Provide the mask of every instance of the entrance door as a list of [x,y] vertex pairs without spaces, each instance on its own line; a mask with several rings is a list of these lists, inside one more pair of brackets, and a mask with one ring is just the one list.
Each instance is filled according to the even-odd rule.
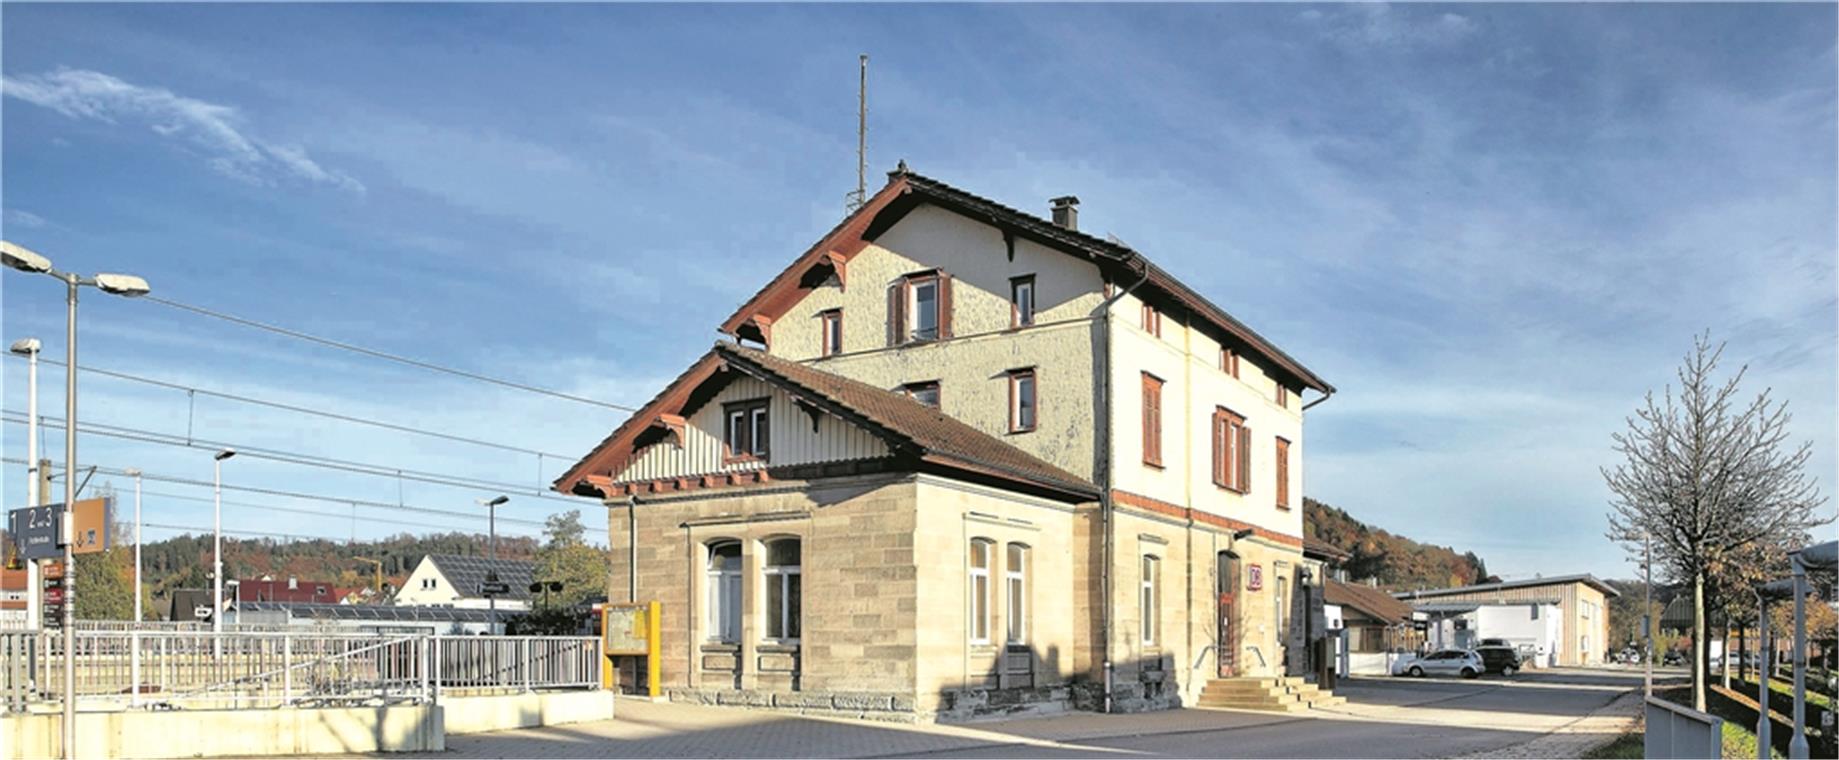
[[1240,648],[1241,631],[1235,621],[1236,601],[1240,586],[1239,557],[1229,552],[1220,552],[1216,559],[1216,589],[1218,602],[1217,619],[1217,651],[1218,677],[1229,678],[1237,675],[1236,656]]

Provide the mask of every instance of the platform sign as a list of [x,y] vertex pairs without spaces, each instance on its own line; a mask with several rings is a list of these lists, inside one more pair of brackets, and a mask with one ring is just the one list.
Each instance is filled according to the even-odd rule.
[[1246,568],[1246,583],[1248,591],[1260,591],[1263,586],[1263,574],[1261,565],[1257,564],[1249,564]]
[[78,554],[100,553],[108,550],[112,507],[109,499],[94,499],[78,500],[72,513],[73,553]]
[[483,582],[478,585],[478,592],[480,596],[489,598],[508,594],[510,590],[508,583],[498,582]]
[[661,603],[653,601],[639,604],[606,604],[602,610],[603,666],[603,686],[614,689],[612,656],[642,656],[646,658],[646,669],[649,695],[654,698],[661,696]]
[[17,547],[19,557],[25,560],[34,560],[54,558],[62,556],[61,526],[64,509],[62,503],[32,507],[15,508],[8,512],[8,532]]

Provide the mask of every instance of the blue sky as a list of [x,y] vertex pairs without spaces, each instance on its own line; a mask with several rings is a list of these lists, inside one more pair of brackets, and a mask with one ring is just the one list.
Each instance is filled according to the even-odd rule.
[[[1696,332],[1710,330],[1749,371],[1749,387],[1789,398],[1827,493],[1835,476],[1835,19],[1832,5],[1621,5],[743,6],[5,6],[4,233],[73,269],[139,272],[165,297],[616,403],[639,404],[708,347],[717,321],[837,221],[854,178],[855,55],[871,54],[870,184],[902,157],[921,172],[1028,209],[1068,192],[1082,197],[1082,228],[1119,235],[1283,346],[1343,390],[1308,417],[1305,491],[1382,527],[1482,554],[1498,574],[1633,573],[1603,534],[1610,437],[1646,390],[1664,385]],[[84,364],[576,456],[621,420],[619,413],[397,367],[146,304],[89,295],[83,310]],[[568,505],[533,495],[567,463],[410,437],[99,378],[85,378],[82,419],[206,438],[528,485],[502,514],[530,521]],[[465,511],[474,492],[242,458],[229,462],[225,482]],[[209,480],[210,452],[86,436],[81,461]],[[38,334],[61,357],[61,290],[9,274],[4,279],[4,339]],[[228,508],[227,527],[337,537],[351,533],[350,519]],[[208,526],[208,489],[148,483],[148,521]],[[478,521],[377,510],[365,514],[411,525],[359,524],[359,535]],[[24,409],[22,362],[5,362],[5,409]],[[348,507],[233,493],[242,502],[343,513]],[[23,501],[22,467],[6,465],[5,501]],[[24,456],[22,428],[5,425],[7,457]]]

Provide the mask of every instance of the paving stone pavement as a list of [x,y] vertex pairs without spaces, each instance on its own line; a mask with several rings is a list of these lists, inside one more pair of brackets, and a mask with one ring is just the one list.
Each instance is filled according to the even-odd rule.
[[1604,707],[1530,741],[1466,757],[1495,759],[1512,758],[1577,758],[1589,751],[1612,741],[1626,733],[1640,729],[1644,716],[1644,697],[1641,691],[1631,691],[1620,696]]

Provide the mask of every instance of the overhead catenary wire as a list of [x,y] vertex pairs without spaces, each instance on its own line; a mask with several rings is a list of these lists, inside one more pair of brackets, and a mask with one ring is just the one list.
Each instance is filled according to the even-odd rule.
[[[383,429],[441,439],[568,462],[577,458],[560,454],[510,445],[474,438],[375,420],[318,409],[196,387],[139,375],[78,364],[77,371],[221,399],[298,413]],[[39,363],[63,367],[64,362],[40,356]],[[9,352],[8,356],[23,358]]]
[[200,315],[334,348],[419,368],[560,399],[628,412],[637,412],[636,408],[598,400],[445,366],[426,361],[303,332],[161,297],[146,295],[139,299]]
[[[455,516],[471,520],[488,520],[488,515],[435,508],[344,497],[305,493],[272,488],[224,483],[222,489],[335,504],[390,509],[428,514]],[[210,487],[217,485],[210,481],[143,472],[139,475],[143,480],[201,487]],[[92,469],[101,474],[123,477],[133,477],[125,469],[92,465],[88,465],[82,469]],[[543,522],[518,518],[501,517],[496,520],[501,523],[543,526]],[[0,462],[11,464],[25,464],[25,460],[13,457],[4,457]]]
[[[225,507],[289,513],[344,520],[351,515],[331,512],[227,500],[220,502]],[[360,521],[365,524],[384,524],[454,531],[471,532],[467,529],[459,526],[443,525],[366,516]],[[213,503],[213,499],[207,497],[191,496],[153,491],[142,491],[142,496],[154,499],[167,499],[208,504]]]
[[[77,431],[83,434],[199,450],[235,449],[240,456],[394,479],[489,492],[509,492],[518,494],[520,503],[527,499],[577,505],[589,504],[585,497],[554,496],[532,488],[530,484],[515,484],[355,461],[228,442],[194,438],[175,434],[99,423],[79,421]],[[0,410],[6,423],[27,424],[29,415],[16,410]],[[40,415],[41,427],[63,425],[62,417]]]
[[[316,535],[296,534],[235,529],[226,529],[221,532],[227,534],[244,535],[291,540],[321,540],[337,542],[345,541],[345,539]],[[185,526],[161,523],[143,522],[141,527],[156,529],[181,531],[203,535],[210,535],[213,531],[209,528],[194,526]]]

